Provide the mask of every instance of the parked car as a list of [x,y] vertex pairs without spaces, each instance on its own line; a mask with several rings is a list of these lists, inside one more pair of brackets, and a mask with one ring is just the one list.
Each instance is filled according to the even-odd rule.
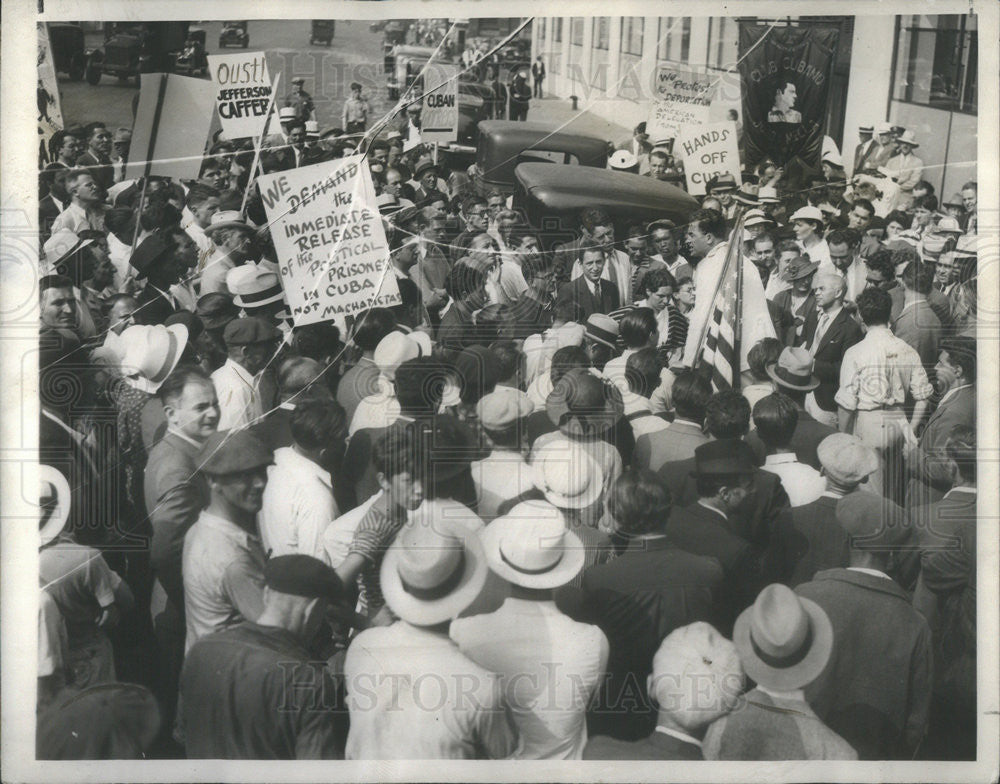
[[93,85],[99,84],[103,74],[115,75],[123,82],[133,77],[138,85],[141,73],[169,71],[174,67],[171,53],[182,49],[187,39],[189,22],[151,22],[147,23],[110,23],[105,27],[105,44],[89,54],[85,73],[87,81]]
[[396,100],[410,87],[421,71],[424,65],[428,62],[435,52],[435,48],[431,47],[403,45],[396,45],[392,52],[392,68],[386,71],[386,81],[390,100]]
[[249,43],[248,24],[246,21],[225,21],[219,36],[219,47],[224,48],[235,46],[243,48],[247,48]]
[[51,46],[50,49],[54,68],[57,73],[66,73],[72,81],[78,81],[83,79],[86,71],[87,59],[83,31],[79,24],[71,23],[48,23],[47,27]]
[[193,76],[200,75],[204,76],[208,74],[208,66],[206,48],[206,31],[202,28],[190,28],[185,46],[181,51],[174,53],[173,72]]
[[604,168],[607,163],[607,142],[597,137],[559,130],[557,125],[530,121],[486,120],[479,123],[475,167],[472,174],[478,193],[483,195],[496,189],[508,195],[513,191],[517,182],[515,171],[519,164],[527,162],[549,162],[574,166]]
[[312,20],[311,25],[310,39],[309,40],[310,45],[321,43],[327,46],[331,45],[335,32],[335,20]]
[[689,215],[699,207],[697,200],[678,187],[649,177],[605,169],[531,162],[518,164],[515,170],[516,185],[513,196],[513,207],[524,212],[528,221],[540,234],[544,250],[551,250],[557,245],[573,239],[579,224],[579,216],[582,209],[595,207],[604,209],[614,221],[616,236],[623,237],[628,224],[666,218],[679,225],[687,223]]

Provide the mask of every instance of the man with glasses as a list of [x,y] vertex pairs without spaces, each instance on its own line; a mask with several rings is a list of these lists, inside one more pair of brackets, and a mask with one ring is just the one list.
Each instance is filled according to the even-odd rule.
[[831,232],[826,238],[830,257],[830,266],[821,265],[818,273],[823,274],[836,274],[842,276],[846,283],[846,299],[852,302],[856,301],[857,296],[867,285],[867,270],[863,260],[858,254],[860,239],[858,233],[850,229],[839,229]]
[[887,250],[880,250],[874,254],[866,262],[866,289],[874,288],[883,290],[889,295],[892,303],[891,323],[901,313],[904,298],[903,291],[896,278],[895,267],[891,252]]
[[450,258],[453,264],[464,255],[473,237],[488,230],[489,214],[487,200],[480,196],[470,195],[461,203],[460,216],[464,223],[465,227],[454,239],[450,248]]

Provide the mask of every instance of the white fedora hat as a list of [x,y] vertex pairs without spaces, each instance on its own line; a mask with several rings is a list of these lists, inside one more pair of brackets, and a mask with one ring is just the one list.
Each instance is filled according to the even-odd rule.
[[530,500],[515,505],[506,515],[491,522],[482,533],[482,542],[490,568],[501,577],[511,583],[533,589],[550,589],[565,585],[577,575],[584,566],[585,553],[582,541],[577,534],[567,529],[564,516],[556,507],[546,501]]
[[233,268],[228,271],[226,278],[226,285],[233,296],[234,305],[245,308],[255,308],[284,299],[284,292],[278,275],[254,264],[245,264]]
[[[48,544],[61,534],[68,519],[71,506],[71,491],[68,481],[62,472],[51,466],[40,463],[39,467],[40,489],[40,505],[42,509],[39,532],[40,542],[39,546],[44,546]],[[46,518],[45,513],[47,508],[51,509],[50,514]]]
[[404,362],[418,357],[421,353],[421,347],[416,340],[411,339],[403,333],[395,330],[383,337],[373,352],[373,361],[383,375],[390,379],[394,378],[396,369]]
[[92,239],[80,239],[76,233],[69,229],[63,229],[53,233],[43,246],[43,254],[48,271],[54,273],[58,264],[71,255],[94,243]]
[[536,488],[540,490],[548,501],[560,509],[586,509],[599,498],[602,491],[604,478],[600,467],[583,446],[564,438],[558,438],[538,448],[532,458],[533,476]]
[[239,228],[255,234],[257,229],[245,221],[240,212],[233,210],[225,210],[217,212],[213,215],[209,226],[203,230],[206,235],[211,236],[212,233],[220,229],[229,228]]
[[409,623],[420,626],[433,626],[455,618],[479,596],[489,576],[489,569],[478,534],[455,520],[441,517],[426,523],[419,520],[412,521],[402,528],[383,559],[380,571],[381,590],[388,606],[398,616]]
[[137,389],[155,394],[163,382],[176,366],[180,360],[188,339],[187,327],[182,324],[173,324],[169,326],[159,325],[135,325],[128,328],[121,334],[122,356],[122,372],[128,382]]

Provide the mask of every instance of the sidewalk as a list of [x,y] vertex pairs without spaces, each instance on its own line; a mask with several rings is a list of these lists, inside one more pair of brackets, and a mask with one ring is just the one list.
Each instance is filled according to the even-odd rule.
[[614,142],[617,147],[627,146],[632,138],[631,129],[608,121],[586,110],[573,111],[571,101],[567,98],[548,97],[541,99],[533,98],[529,104],[528,121],[534,121],[561,124],[566,123],[563,130],[594,135]]

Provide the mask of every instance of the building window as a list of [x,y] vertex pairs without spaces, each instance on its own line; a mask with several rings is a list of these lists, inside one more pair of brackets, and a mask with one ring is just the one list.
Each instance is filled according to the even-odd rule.
[[606,17],[599,17],[592,20],[593,27],[592,31],[593,47],[597,49],[608,50],[609,46],[609,33],[610,19]]
[[540,48],[545,46],[547,22],[546,18],[540,18],[535,20],[534,26],[535,25],[537,32],[537,40]]
[[622,17],[621,40],[620,48],[622,54],[641,57],[643,49],[644,17]]
[[570,24],[571,28],[570,33],[571,44],[575,46],[583,46],[584,26],[584,18],[578,17],[572,17]]
[[563,17],[556,17],[553,21],[553,38],[554,42],[561,43],[563,40]]
[[707,65],[721,69],[733,66],[738,61],[738,24],[736,20],[725,17],[715,17],[709,19],[709,27]]
[[659,21],[657,53],[657,60],[688,63],[690,54],[691,22],[690,18],[670,17],[661,17]]
[[977,114],[977,71],[978,41],[976,17],[961,15],[909,15],[901,18],[895,45],[893,98],[900,101],[942,109]]

